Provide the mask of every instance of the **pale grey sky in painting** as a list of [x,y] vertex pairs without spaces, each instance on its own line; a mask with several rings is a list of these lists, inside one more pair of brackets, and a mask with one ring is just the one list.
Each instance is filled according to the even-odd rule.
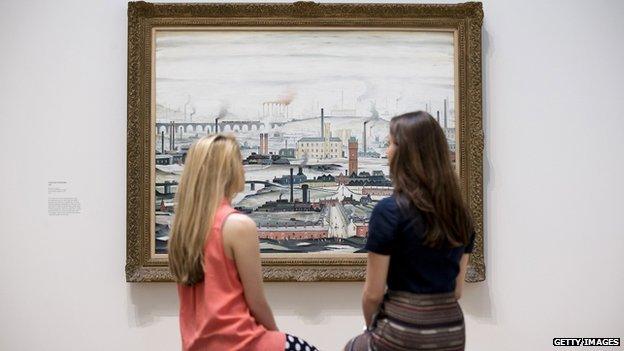
[[370,115],[371,105],[375,104],[379,112],[384,116],[425,108],[425,103],[432,102],[434,117],[436,109],[442,110],[443,99],[448,98],[452,107],[454,99],[454,65],[453,34],[446,32],[374,31],[230,31],[156,32],[156,103],[174,109],[181,109],[187,101],[196,111],[194,120],[211,120],[224,105],[228,106],[229,119],[257,119],[262,112],[262,102],[273,101],[290,94],[295,97],[289,107],[291,117],[318,116],[320,107],[325,108],[327,114],[336,109],[355,109],[358,115]]

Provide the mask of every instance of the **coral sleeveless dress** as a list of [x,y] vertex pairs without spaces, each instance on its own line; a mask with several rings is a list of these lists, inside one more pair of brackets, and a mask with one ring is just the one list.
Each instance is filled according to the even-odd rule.
[[227,215],[237,211],[224,199],[217,210],[214,222],[204,247],[204,281],[193,286],[178,285],[178,290],[180,306],[180,325],[183,350],[193,351],[197,350],[224,351],[244,350],[273,351],[284,350],[285,340],[285,334],[275,331],[269,331],[263,326],[257,323],[251,314],[244,298],[243,288],[234,261],[225,255],[222,237],[222,227]]

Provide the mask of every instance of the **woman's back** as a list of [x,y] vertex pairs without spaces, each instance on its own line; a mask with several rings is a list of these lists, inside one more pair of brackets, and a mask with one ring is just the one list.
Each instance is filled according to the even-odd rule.
[[415,209],[409,214],[402,212],[398,205],[394,196],[382,199],[374,208],[369,225],[369,234],[366,246],[368,251],[391,256],[390,265],[388,271],[387,285],[390,290],[403,291],[420,294],[445,293],[454,291],[456,278],[460,270],[460,260],[463,254],[472,252],[474,235],[468,245],[451,248],[432,248],[424,245],[423,242],[426,230],[426,225],[420,211]]
[[386,152],[393,186],[393,195],[378,202],[370,217],[366,248],[368,252],[367,272],[362,304],[368,331],[351,340],[345,348],[350,351],[369,350],[464,350],[465,332],[462,310],[456,300],[460,297],[469,256],[474,244],[474,230],[468,209],[462,195],[456,173],[450,159],[450,152],[445,133],[432,116],[425,112],[419,111],[393,117],[390,122],[390,133]]
[[296,336],[280,333],[263,290],[259,237],[255,222],[244,214],[232,214],[237,212],[230,204],[235,195],[243,191],[245,182],[243,163],[238,142],[233,135],[217,133],[200,138],[189,148],[176,194],[175,209],[168,247],[170,269],[177,282],[180,302],[180,322],[183,350],[200,350],[299,351],[303,349],[317,350],[311,345]]
[[223,200],[217,210],[204,247],[204,281],[191,286],[183,285],[178,286],[180,302],[180,322],[183,345],[183,350],[276,350],[283,349],[285,338],[284,334],[276,331],[268,331],[254,319],[244,298],[243,287],[238,275],[235,262],[226,256],[223,245],[223,225],[228,215],[236,212],[227,201]]

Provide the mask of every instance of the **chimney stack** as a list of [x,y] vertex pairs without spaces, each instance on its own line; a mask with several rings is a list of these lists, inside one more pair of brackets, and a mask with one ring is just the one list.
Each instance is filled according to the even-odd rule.
[[169,150],[171,151],[173,150],[172,146],[173,134],[173,129],[174,129],[173,125],[173,121],[170,121],[169,128],[168,127],[169,137]]
[[440,123],[440,112],[441,111],[437,110],[436,117],[438,123]]
[[165,152],[165,143],[164,139],[165,137],[165,133],[163,130],[161,133],[161,153],[164,154]]
[[173,121],[171,121],[171,138],[170,143],[171,141],[170,151],[174,151],[175,149],[175,139],[176,129],[175,122]]
[[321,108],[321,137],[324,141],[324,110],[325,109]]
[[364,156],[366,156],[367,148],[367,135],[366,126],[369,121],[368,120],[364,122],[363,133],[363,150]]
[[294,202],[293,195],[294,179],[293,174],[293,168],[290,168],[290,203],[292,203]]
[[308,184],[304,184],[301,186],[302,190],[302,199],[303,203],[308,203],[309,199],[308,198]]
[[268,149],[268,133],[261,133],[259,134],[260,138],[260,141],[258,153],[262,155],[266,155],[269,154]]

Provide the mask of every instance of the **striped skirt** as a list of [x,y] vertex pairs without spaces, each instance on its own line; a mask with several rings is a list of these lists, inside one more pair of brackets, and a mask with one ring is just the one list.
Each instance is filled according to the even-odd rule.
[[350,340],[345,347],[346,351],[387,351],[402,350],[455,351],[464,350],[465,342],[465,329],[462,311],[455,298],[454,293],[434,294],[427,295],[396,291],[389,291],[386,296],[368,331]]

